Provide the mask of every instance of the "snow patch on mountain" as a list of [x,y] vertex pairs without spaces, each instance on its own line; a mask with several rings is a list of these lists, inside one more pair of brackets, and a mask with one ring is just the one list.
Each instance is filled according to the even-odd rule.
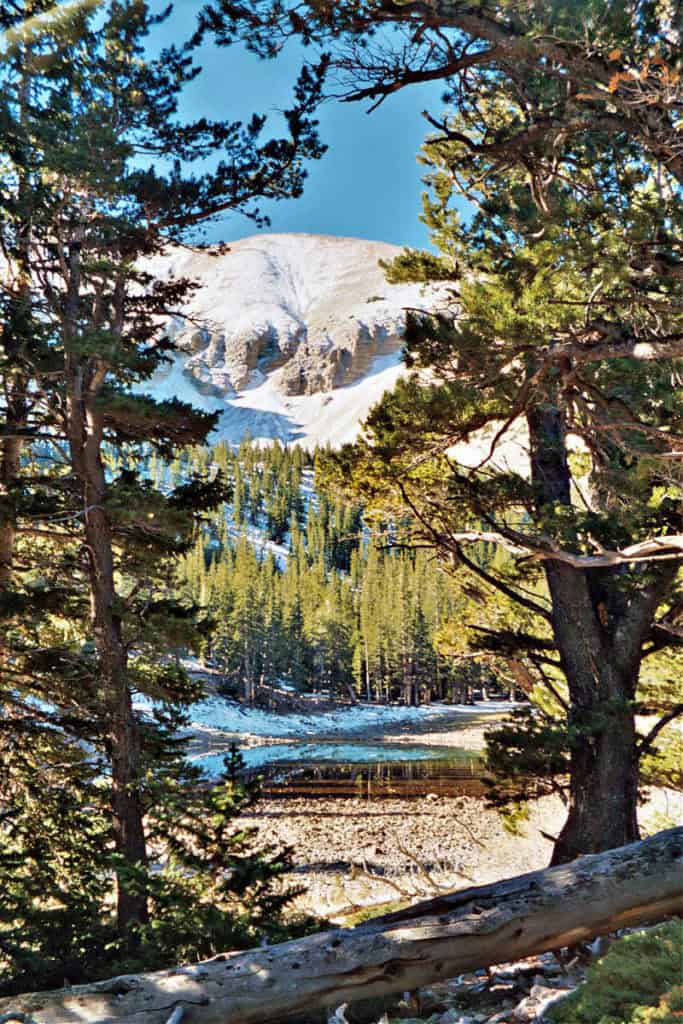
[[175,248],[151,261],[148,268],[159,278],[189,278],[198,284],[182,310],[163,327],[182,352],[160,370],[147,386],[160,399],[178,397],[206,410],[222,412],[215,437],[237,443],[248,433],[256,440],[276,439],[309,447],[330,442],[335,446],[354,439],[367,413],[403,372],[401,354],[406,308],[434,308],[437,290],[419,285],[388,285],[378,261],[396,258],[401,248],[380,242],[302,234],[254,236],[231,244],[226,252]]
[[[205,410],[221,412],[213,439],[237,443],[248,433],[255,441],[277,440],[310,448],[328,443],[336,447],[355,439],[370,410],[405,372],[401,355],[406,309],[432,310],[450,302],[444,287],[413,284],[388,285],[379,261],[391,261],[402,249],[382,242],[304,234],[274,234],[249,237],[230,244],[226,252],[175,248],[149,262],[149,270],[160,278],[187,277],[198,284],[185,306],[163,329],[182,350],[143,387],[160,399],[177,397]],[[524,432],[509,433],[490,458],[495,428],[458,446],[457,455],[465,465],[510,468],[529,473]]]
[[161,278],[190,278],[198,285],[181,312],[167,326],[166,331],[188,355],[186,368],[193,376],[229,395],[260,384],[268,374],[279,392],[290,396],[313,394],[349,384],[366,375],[376,357],[396,352],[401,346],[406,308],[433,308],[438,289],[417,284],[387,284],[380,262],[394,259],[402,250],[386,243],[306,234],[272,234],[241,239],[223,250],[190,250],[176,247],[151,262],[151,271]]

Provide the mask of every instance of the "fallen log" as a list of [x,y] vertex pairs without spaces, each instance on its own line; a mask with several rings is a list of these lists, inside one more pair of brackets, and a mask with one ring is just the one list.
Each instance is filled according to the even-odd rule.
[[323,1007],[415,988],[474,969],[568,946],[620,928],[656,921],[672,914],[683,914],[683,828],[674,828],[643,841],[600,854],[584,856],[571,863],[440,896],[351,929],[340,929],[277,945],[235,954],[224,954],[201,963],[150,974],[129,975],[94,984],[0,1000],[0,1016],[10,1012],[25,1014],[40,1024],[165,1024],[176,1008],[184,1008],[183,1024],[265,1024]]

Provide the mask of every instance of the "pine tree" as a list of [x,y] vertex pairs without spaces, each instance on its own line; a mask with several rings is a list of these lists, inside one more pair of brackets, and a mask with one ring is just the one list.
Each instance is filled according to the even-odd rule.
[[[448,503],[470,506],[458,525],[455,550],[437,525],[431,539],[482,580],[468,537],[474,534],[542,561],[552,604],[523,597],[521,608],[536,610],[535,666],[554,687],[556,672],[570,682],[570,727],[578,737],[571,750],[572,793],[569,820],[555,854],[560,859],[636,837],[635,763],[645,747],[634,736],[633,711],[641,659],[677,642],[681,590],[672,579],[682,551],[674,436],[680,432],[680,410],[672,394],[678,378],[670,360],[680,359],[680,188],[683,181],[683,153],[680,146],[681,28],[678,5],[632,0],[608,4],[569,0],[547,5],[357,0],[259,1],[247,7],[214,0],[206,17],[223,10],[228,19],[224,41],[245,36],[256,51],[272,57],[291,35],[322,46],[343,79],[344,98],[379,103],[401,88],[442,79],[454,113],[428,118],[437,133],[426,158],[442,171],[435,188],[446,206],[454,189],[479,212],[472,230],[427,209],[441,255],[407,256],[402,271],[413,279],[449,282],[469,322],[463,332],[460,313],[415,329],[411,340],[421,365],[443,373],[446,384],[429,392],[410,385],[375,418],[375,448],[385,461],[392,449],[408,447],[410,430],[443,447],[490,424],[491,452],[500,446],[502,426],[524,416],[532,444],[532,492],[509,474],[494,475],[487,483],[463,470],[451,484],[419,507],[431,529]],[[567,449],[567,437],[578,426],[590,463],[587,481]],[[511,590],[505,573],[496,575],[498,594]],[[615,666],[612,680],[604,669],[595,678],[590,665]]]
[[[423,153],[433,191],[424,213],[440,255],[406,253],[389,268],[389,278],[449,282],[454,301],[436,314],[411,318],[406,341],[415,372],[370,415],[368,445],[348,454],[345,464],[363,492],[381,502],[392,491],[393,508],[409,507],[418,519],[415,535],[530,614],[530,628],[479,630],[480,643],[501,655],[527,657],[540,684],[567,691],[557,710],[565,718],[562,768],[570,774],[568,819],[554,850],[555,861],[637,839],[637,765],[646,743],[636,735],[637,686],[643,659],[679,641],[674,627],[680,612],[680,481],[671,444],[683,421],[674,360],[680,353],[680,192],[672,160],[657,162],[636,128],[628,135],[616,134],[558,79],[533,73],[527,77],[523,104],[507,80],[489,80],[471,107],[465,102],[445,119]],[[613,57],[615,91],[620,88],[619,66],[640,67],[646,80],[663,40],[643,23],[635,29],[609,24],[622,49]],[[454,446],[488,427],[488,447],[475,471],[464,464]],[[503,443],[514,443],[514,428],[529,440],[529,474],[499,459]],[[517,568],[480,564],[471,545],[491,541],[519,559]],[[465,225],[454,210],[455,195],[475,201],[477,213]],[[558,773],[558,729],[548,739],[548,774]],[[583,119],[582,133],[556,128],[575,116]],[[672,66],[662,54],[656,79],[675,76]],[[535,142],[522,151],[504,141],[515,135]],[[537,730],[526,749],[539,744]]]
[[[158,336],[158,320],[187,293],[189,281],[155,282],[144,262],[208,218],[231,208],[258,216],[252,201],[261,194],[276,198],[299,194],[305,174],[301,160],[321,154],[310,113],[321,83],[307,72],[296,87],[295,105],[286,115],[290,137],[261,141],[264,119],[255,116],[247,125],[202,121],[184,125],[175,115],[179,94],[198,72],[192,57],[201,37],[152,58],[144,51],[147,34],[170,13],[156,16],[139,0],[113,0],[95,14],[86,3],[43,25],[38,48],[50,50],[49,71],[37,94],[25,88],[27,62],[10,60],[2,71],[3,133],[7,143],[6,196],[21,238],[10,243],[20,269],[12,319],[40,323],[33,342],[24,326],[4,333],[2,356],[3,412],[12,431],[26,431],[26,407],[15,404],[15,386],[37,398],[28,435],[41,437],[51,469],[38,478],[26,472],[17,484],[18,461],[6,429],[3,433],[3,541],[3,575],[14,591],[8,614],[11,667],[3,666],[3,690],[19,708],[13,727],[26,712],[18,689],[47,703],[39,714],[47,736],[52,722],[63,734],[92,743],[103,757],[111,782],[108,809],[116,854],[118,925],[122,939],[136,946],[150,915],[145,816],[155,754],[171,743],[175,723],[161,713],[156,724],[141,720],[132,703],[136,690],[183,709],[198,692],[164,655],[192,642],[196,610],[175,598],[175,558],[190,549],[197,521],[225,495],[221,480],[193,477],[176,464],[179,481],[170,493],[159,493],[137,464],[142,448],[150,445],[167,459],[179,445],[203,441],[214,420],[177,401],[160,403],[129,388],[150,378],[171,346]],[[17,532],[41,537],[42,548],[16,556],[12,541]],[[215,152],[223,155],[212,171],[195,174],[181,169]],[[126,453],[115,477],[107,475],[105,445]],[[2,27],[43,10],[45,5],[28,3]],[[30,602],[37,624],[22,622],[22,611]],[[33,205],[30,217],[25,208],[28,191]],[[24,313],[27,294],[34,306]]]

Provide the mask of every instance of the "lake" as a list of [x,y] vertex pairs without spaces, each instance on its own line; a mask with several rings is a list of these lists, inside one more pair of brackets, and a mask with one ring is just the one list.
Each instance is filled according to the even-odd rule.
[[[319,741],[314,743],[291,743],[267,744],[243,748],[241,752],[245,760],[247,771],[262,775],[264,795],[277,798],[300,797],[381,799],[386,798],[418,799],[432,793],[436,796],[483,795],[482,761],[476,753],[465,748],[389,743],[370,743],[346,741]],[[193,763],[214,777],[222,773],[223,753],[213,752],[193,758]]]

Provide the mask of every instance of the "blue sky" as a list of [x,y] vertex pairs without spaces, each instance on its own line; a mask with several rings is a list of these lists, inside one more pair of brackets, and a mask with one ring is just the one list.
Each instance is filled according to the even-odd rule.
[[[420,220],[423,169],[417,163],[416,156],[429,128],[420,112],[427,108],[438,113],[443,85],[435,84],[410,88],[388,99],[377,111],[367,115],[367,105],[328,101],[320,108],[321,136],[330,148],[321,161],[311,164],[303,198],[261,205],[271,220],[270,232],[306,232],[352,236],[423,248],[429,246],[428,232]],[[277,61],[260,61],[240,46],[219,49],[208,43],[199,56],[204,73],[188,88],[181,112],[187,118],[200,117],[246,119],[254,112],[269,114],[269,124],[274,133],[282,128],[276,111],[290,105],[292,90],[303,52],[292,44]],[[233,240],[254,233],[254,225],[243,217],[232,215],[210,226],[205,236],[208,241]],[[160,32],[160,41],[178,40],[191,30],[196,4],[183,0]]]

